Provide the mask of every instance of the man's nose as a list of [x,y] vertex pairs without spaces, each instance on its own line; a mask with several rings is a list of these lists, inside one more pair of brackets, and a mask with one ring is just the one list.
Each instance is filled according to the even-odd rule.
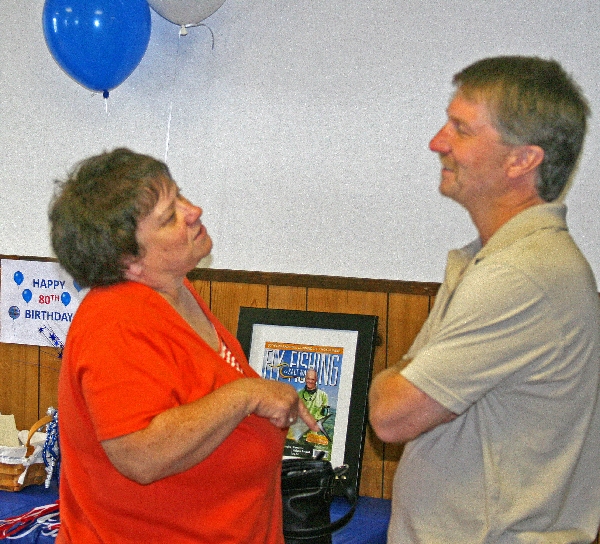
[[449,141],[447,137],[446,130],[447,126],[443,126],[431,140],[429,144],[430,150],[434,152],[444,154],[449,152],[450,148]]

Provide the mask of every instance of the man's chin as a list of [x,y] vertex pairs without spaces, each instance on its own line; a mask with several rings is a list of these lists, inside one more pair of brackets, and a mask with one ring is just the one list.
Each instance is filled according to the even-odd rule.
[[452,186],[448,183],[444,183],[443,179],[439,186],[439,191],[441,195],[450,198],[452,198],[453,191],[452,190]]

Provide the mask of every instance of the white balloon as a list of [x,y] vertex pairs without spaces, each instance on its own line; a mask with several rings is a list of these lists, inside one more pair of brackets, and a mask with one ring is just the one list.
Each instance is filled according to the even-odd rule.
[[149,5],[160,15],[171,22],[181,26],[195,26],[219,9],[225,0],[148,0]]

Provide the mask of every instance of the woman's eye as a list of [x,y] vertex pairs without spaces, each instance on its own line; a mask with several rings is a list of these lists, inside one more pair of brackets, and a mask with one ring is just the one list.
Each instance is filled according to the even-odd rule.
[[164,221],[163,225],[165,225],[165,226],[171,223],[175,220],[176,216],[176,212],[175,211]]

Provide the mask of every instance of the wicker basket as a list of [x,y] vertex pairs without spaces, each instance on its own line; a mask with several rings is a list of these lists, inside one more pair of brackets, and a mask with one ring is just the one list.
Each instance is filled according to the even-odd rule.
[[[24,471],[26,467],[20,464],[12,464],[0,463],[0,490],[9,491],[18,491],[27,486],[32,485],[38,485],[44,483],[47,476],[44,463],[35,463],[29,466],[23,484],[18,484],[18,479]],[[46,416],[34,424],[34,426],[30,429],[27,441],[25,445],[27,448],[26,457],[32,456],[35,448],[29,444],[34,433],[52,421],[53,416]]]

